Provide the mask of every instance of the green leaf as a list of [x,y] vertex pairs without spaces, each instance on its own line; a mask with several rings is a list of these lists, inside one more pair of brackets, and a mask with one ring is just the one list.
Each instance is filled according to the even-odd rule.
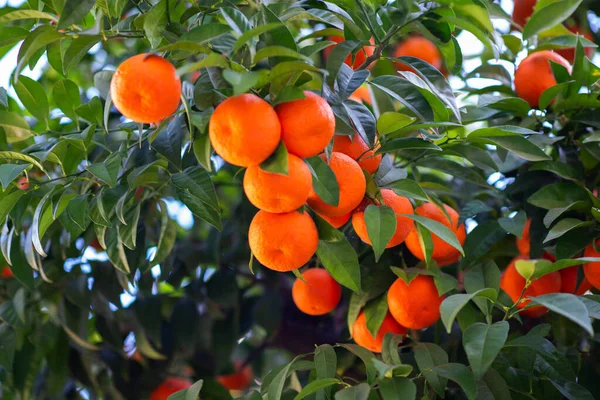
[[340,391],[336,392],[335,396],[335,400],[366,400],[369,398],[369,394],[371,389],[367,383],[361,383],[357,385],[349,387]]
[[569,87],[570,84],[575,81],[568,81],[566,82],[559,83],[545,90],[541,95],[538,103],[538,108],[541,110],[545,110],[552,102],[556,97]]
[[576,295],[565,293],[553,293],[531,298],[531,302],[540,305],[544,306],[550,310],[567,318],[574,322],[581,327],[592,336],[594,335],[593,327],[592,327],[588,310],[581,300]]
[[394,112],[385,112],[380,115],[377,121],[377,129],[380,135],[386,135],[394,132],[406,127],[414,122],[416,118],[403,114]]
[[[314,357],[314,361],[317,379],[335,378],[337,366],[337,357],[334,348],[327,343],[316,348]],[[325,390],[317,393],[317,400],[323,400],[331,397],[333,387]]]
[[183,130],[184,118],[183,114],[175,117],[168,123],[167,128],[162,130],[156,137],[152,145],[155,150],[180,171],[182,167],[182,155],[181,151],[184,133]]
[[257,51],[254,58],[254,63],[256,64],[260,61],[267,58],[282,57],[299,59],[310,63],[312,59],[292,49],[282,46],[266,46]]
[[424,201],[430,201],[427,195],[419,185],[418,183],[412,180],[408,179],[403,179],[394,182],[386,186],[393,190],[397,195],[417,200]]
[[250,23],[246,17],[242,12],[237,9],[233,7],[223,7],[219,9],[222,16],[230,27],[240,36],[245,32],[249,31],[252,27]]
[[5,191],[2,193],[0,193],[0,221],[5,221],[8,215],[11,211],[17,202],[26,192],[21,190],[16,190],[11,192]]
[[207,171],[199,167],[190,167],[183,171],[172,176],[172,182],[178,189],[177,193],[180,200],[186,204],[195,215],[219,229],[221,228],[221,220],[218,201],[213,183]]
[[376,356],[371,352],[365,348],[355,344],[339,344],[339,346],[351,352],[356,356],[361,359],[364,364],[366,368],[367,378],[367,383],[371,384],[375,382],[377,371],[372,361]]
[[181,390],[175,393],[168,396],[168,400],[196,400],[199,398],[201,389],[202,389],[204,381],[203,380],[199,380],[190,387],[186,389]]
[[452,325],[459,312],[464,307],[473,299],[477,297],[488,299],[493,302],[496,301],[498,295],[497,291],[491,288],[485,288],[470,294],[456,294],[445,298],[440,306],[441,319],[448,333],[450,333],[452,329]]
[[464,365],[456,363],[448,363],[450,364],[441,365],[434,367],[434,371],[440,375],[457,383],[463,390],[469,400],[473,400],[476,398],[477,388],[475,379],[472,372]]
[[212,171],[212,165],[210,157],[211,157],[212,149],[209,136],[208,134],[198,134],[194,135],[193,142],[193,148],[194,154],[199,163],[208,171]]
[[83,195],[80,195],[74,198],[70,201],[68,206],[65,211],[66,214],[69,219],[82,230],[86,230],[90,222],[88,211],[87,193]]
[[434,220],[417,215],[405,214],[399,215],[405,217],[412,219],[425,228],[456,249],[462,254],[464,255],[463,249],[455,234],[449,228],[442,224]]
[[574,13],[582,2],[582,0],[558,0],[560,1],[555,1],[535,11],[528,20],[523,30],[523,38],[528,39],[563,22]]
[[122,157],[121,153],[117,153],[110,154],[103,163],[95,164],[88,166],[86,169],[95,176],[107,184],[111,187],[115,187],[116,186],[122,161]]
[[48,225],[52,222],[47,220],[53,220],[52,214],[51,212],[47,214],[45,212],[50,205],[48,202],[60,187],[56,186],[54,188],[44,195],[44,197],[40,201],[35,209],[31,228],[32,232],[32,239],[33,245],[35,249],[42,257],[46,257],[47,255],[44,250],[41,240],[43,235],[40,228],[42,217],[46,220],[45,224]]
[[439,396],[444,396],[447,379],[443,376],[438,374],[434,369],[436,366],[448,364],[448,354],[439,346],[433,343],[428,343],[420,342],[414,348],[414,354],[417,365],[423,375],[429,384]]
[[302,389],[294,398],[294,400],[300,400],[320,390],[328,387],[333,385],[342,384],[343,382],[338,379],[334,378],[326,378],[322,379],[319,379],[311,382]]
[[53,97],[57,105],[67,117],[74,121],[77,119],[77,115],[74,110],[81,105],[81,100],[78,86],[72,81],[64,78],[56,83],[53,88]]
[[17,346],[17,336],[15,332],[8,323],[2,322],[4,323],[0,323],[0,367],[9,372],[13,371],[13,363],[16,350]]
[[100,36],[80,36],[72,41],[70,46],[66,51],[63,57],[63,74],[66,76],[71,69],[75,66],[79,64],[83,57],[87,55],[90,49],[102,39]]
[[[500,286],[500,271],[497,265],[493,261],[489,261],[474,265],[466,271],[464,275],[464,286],[467,293],[474,293],[482,289],[491,288],[499,292]],[[480,298],[474,298],[473,300],[478,307],[487,315],[491,313],[493,306],[487,300]]]
[[173,249],[176,240],[177,224],[169,216],[167,206],[165,202],[161,200],[159,203],[161,208],[161,229],[157,246],[157,250],[149,266],[150,268],[159,264],[166,259]]
[[236,41],[233,47],[233,52],[236,52],[242,48],[247,42],[256,37],[264,33],[283,26],[284,25],[278,22],[274,23],[269,23],[260,25],[252,29],[245,31]]
[[380,206],[370,205],[365,209],[364,216],[368,236],[371,242],[375,255],[375,259],[377,262],[385,250],[388,244],[394,235],[396,230],[396,215],[393,209],[387,206]]
[[162,31],[166,28],[168,23],[167,17],[168,9],[167,11],[168,3],[166,0],[161,0],[152,7],[144,16],[145,16],[143,25],[144,31],[152,47],[155,48],[159,46],[163,37]]
[[483,398],[491,400],[512,400],[509,388],[503,377],[494,368],[490,368],[484,376],[477,383],[477,398]]
[[580,186],[569,182],[560,182],[544,186],[528,198],[527,201],[534,206],[549,210],[556,208],[560,208],[569,206],[573,203],[579,201],[590,203],[590,198],[586,190]]
[[377,150],[376,154],[388,153],[393,152],[399,150],[427,150],[442,151],[442,149],[436,145],[431,142],[422,139],[416,138],[401,138],[392,140],[387,142],[383,145]]
[[17,10],[8,12],[0,16],[0,24],[19,20],[30,19],[47,19],[57,21],[56,17],[50,14],[40,11],[34,10]]
[[297,356],[296,358],[282,368],[273,379],[268,386],[268,390],[267,394],[269,399],[274,400],[281,400],[283,389],[289,372],[292,365],[302,356]]
[[329,205],[336,206],[339,204],[339,187],[336,176],[333,171],[326,162],[319,157],[315,156],[304,160],[308,165],[312,173],[312,183],[313,189],[319,198]]
[[507,321],[500,321],[490,325],[483,323],[476,323],[470,326],[464,331],[463,338],[463,345],[472,370],[477,380],[482,378],[497,357],[505,343],[508,336],[509,329],[509,325]]
[[474,216],[481,213],[486,213],[493,210],[492,208],[480,200],[474,199],[476,200],[471,200],[466,203],[460,211],[460,217],[458,223],[460,224],[464,223],[465,220]]
[[11,182],[15,180],[22,172],[30,166],[30,164],[2,164],[0,167],[0,182],[2,186],[3,191],[5,191]]
[[[119,237],[117,229],[114,223],[112,227],[106,230],[105,241],[106,246],[105,246],[107,254],[110,260],[114,267],[125,274],[129,274],[131,271],[125,252],[123,245]],[[139,345],[139,338],[135,338],[138,340],[138,347]],[[98,238],[100,243],[101,238]]]
[[556,161],[543,161],[533,164],[529,169],[529,171],[535,171],[542,170],[551,172],[564,179],[576,181],[580,178],[580,174],[576,167],[568,164]]
[[167,172],[168,164],[166,160],[157,160],[149,164],[144,165],[135,169],[128,175],[127,180],[131,190],[145,185],[161,183],[164,182],[164,176],[159,175],[160,171],[163,169],[168,176],[168,170]]
[[368,303],[364,309],[366,320],[366,324],[367,328],[373,337],[376,337],[383,322],[388,312],[387,296],[385,294],[373,300]]
[[92,124],[95,124],[99,126],[103,126],[103,111],[102,104],[98,96],[94,96],[88,103],[78,106],[75,111],[77,115],[84,119]]
[[[17,67],[15,68],[14,73],[15,81],[23,68],[32,56],[38,52],[41,49],[49,44],[54,42],[63,38],[63,35],[55,31],[52,27],[45,25],[41,25],[28,35],[21,45],[17,59],[18,59]],[[0,121],[4,120],[0,117]]]
[[72,25],[77,24],[82,21],[85,17],[91,10],[95,4],[95,0],[67,0],[61,12],[61,15],[57,25],[57,29],[62,29],[67,28]]
[[[368,82],[401,103],[413,113],[422,121],[434,121],[434,113],[426,97],[411,83],[403,77],[397,76],[390,76],[384,75],[376,78]],[[402,135],[400,129],[394,136]],[[402,129],[410,129],[410,125]]]
[[47,97],[44,89],[41,84],[26,76],[19,76],[19,80],[15,83],[14,88],[19,98],[25,107],[32,115],[41,120],[46,121],[49,116],[49,106]]
[[382,350],[381,355],[384,362],[391,365],[397,365],[402,363],[398,353],[398,346],[402,339],[401,335],[397,335],[391,332],[389,332],[384,335],[384,339],[382,345]]
[[340,241],[330,242],[320,239],[316,254],[323,265],[337,282],[355,292],[359,293],[361,289],[361,281],[360,268],[357,255],[354,249],[346,239],[342,238]]
[[379,383],[379,388],[383,400],[412,400],[416,399],[417,389],[415,383],[410,379],[403,377],[393,377],[382,379]]
[[224,70],[223,73],[223,78],[233,86],[234,90],[234,95],[242,94],[247,92],[253,87],[265,76],[264,71],[258,71],[241,73],[230,70]]
[[30,130],[30,128],[28,124],[21,116],[16,113],[7,111],[0,110],[0,128],[4,129],[6,139],[8,143],[13,143],[17,142],[22,141],[34,135],[34,132]]
[[551,228],[548,234],[544,240],[544,244],[554,239],[558,238],[562,236],[571,230],[587,226],[593,225],[595,223],[592,221],[583,221],[578,219],[572,218],[566,218],[561,220],[555,225]]
[[124,216],[127,223],[125,226],[120,224],[117,226],[119,238],[123,244],[125,246],[131,250],[133,250],[136,248],[137,236],[137,230],[138,224],[141,208],[139,202],[138,205],[129,209]]
[[558,378],[550,379],[551,384],[567,399],[570,400],[594,400],[594,396],[584,387],[574,382],[564,379],[556,377]]
[[519,212],[512,217],[513,218],[503,217],[498,219],[498,222],[501,227],[510,233],[521,239],[527,220],[527,214],[523,211],[519,211]]
[[262,163],[260,165],[261,170],[273,173],[284,175],[288,176],[288,152],[286,147],[284,143],[280,142],[274,153],[270,156]]

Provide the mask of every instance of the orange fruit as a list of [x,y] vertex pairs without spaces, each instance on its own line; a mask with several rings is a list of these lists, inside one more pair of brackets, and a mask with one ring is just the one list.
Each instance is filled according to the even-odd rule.
[[17,181],[17,188],[21,190],[26,190],[30,188],[28,177],[24,176]]
[[250,248],[257,260],[266,267],[281,272],[291,271],[299,268],[308,262],[317,250],[319,240],[316,225],[308,214],[294,211],[288,213],[276,214],[261,210],[255,216],[251,222],[248,235]]
[[561,276],[561,287],[560,292],[565,293],[570,293],[578,295],[582,295],[586,293],[592,286],[586,278],[584,277],[581,283],[577,286],[578,280],[578,274],[579,266],[572,266],[558,271]]
[[332,217],[319,214],[319,216],[329,223],[329,224],[335,228],[339,228],[345,224],[349,221],[352,215],[351,211],[349,213],[339,216]]
[[281,126],[275,112],[269,103],[254,94],[242,94],[227,99],[218,105],[211,117],[209,127],[209,134],[211,143],[217,154],[229,163],[238,166],[246,167],[259,164],[266,160],[275,150],[280,142],[281,134]]
[[291,154],[288,154],[288,175],[268,172],[261,169],[259,165],[250,166],[246,171],[243,182],[244,191],[251,203],[260,209],[274,213],[280,213],[289,212],[297,209],[303,205],[307,200],[312,187],[312,176],[310,170],[303,160]]
[[395,321],[389,313],[387,313],[375,338],[373,337],[367,328],[366,321],[366,316],[362,310],[353,325],[351,333],[355,342],[359,345],[373,352],[377,352],[378,353],[382,351],[382,345],[385,334],[390,332],[396,334],[402,335],[406,334],[406,329]]
[[522,61],[516,69],[514,81],[515,89],[517,95],[529,103],[531,107],[537,107],[539,102],[539,98],[545,90],[558,84],[551,68],[550,61],[560,64],[567,68],[570,73],[571,67],[568,61],[558,54],[550,51],[540,51],[531,54]]
[[11,278],[14,276],[11,270],[8,266],[4,266],[1,271],[0,278],[2,279],[6,279]]
[[[381,194],[385,205],[391,207],[396,214],[413,214],[413,209],[412,205],[408,199],[398,195],[392,189],[381,189]],[[405,217],[401,217],[396,215],[396,231],[386,246],[387,249],[398,245],[402,243],[413,229],[414,225],[413,220]],[[352,224],[355,231],[362,241],[371,245],[371,240],[369,239],[363,210],[356,210],[352,216]]]
[[514,0],[514,6],[512,16],[513,21],[520,26],[524,27],[527,21],[533,13],[537,2],[537,0]]
[[150,396],[150,400],[167,400],[169,396],[181,390],[186,389],[192,386],[192,382],[188,380],[183,378],[173,377],[168,377],[155,389],[152,392]]
[[[332,216],[341,216],[350,212],[360,204],[366,192],[366,179],[358,163],[348,156],[342,153],[336,152],[332,152],[329,162],[329,164],[335,175],[339,188],[339,201],[337,206],[330,205],[321,200],[312,188],[307,203],[312,209],[321,215]],[[322,158],[325,158],[323,154]]]
[[[443,66],[443,62],[441,54],[439,50],[435,44],[429,40],[421,36],[412,36],[401,42],[394,50],[394,57],[401,57],[408,56],[418,58],[430,64],[437,69],[441,70]],[[403,71],[412,71],[412,68],[398,62],[396,64],[397,68]]]
[[371,103],[371,96],[368,88],[367,85],[363,85],[354,91],[354,93],[348,99],[356,101],[360,103],[365,102],[370,105]]
[[[347,65],[354,69],[358,68],[366,61],[367,57],[373,55],[374,51],[374,46],[364,46],[363,48],[357,51],[354,57],[354,62],[352,62],[353,54],[348,55],[344,62]],[[344,36],[329,36],[327,40],[339,43],[344,41]],[[324,54],[326,59],[328,58],[335,45],[331,45],[324,49]],[[375,39],[371,38],[369,43],[374,44],[374,40]]]
[[379,167],[382,159],[382,154],[375,155],[375,151],[379,148],[379,144],[373,149],[370,148],[360,135],[357,134],[351,137],[346,135],[335,135],[334,137],[333,152],[339,152],[347,155],[356,161],[357,161],[360,167],[364,169],[371,174],[375,173]]
[[[325,99],[312,92],[304,91],[305,98],[283,103],[276,106],[275,110],[281,124],[281,137],[289,152],[301,158],[306,158],[314,156],[322,152],[331,140],[334,134],[335,128],[335,119],[333,111]],[[251,121],[255,121],[257,117],[255,115]]]
[[[464,224],[458,225],[459,215],[454,209],[444,204],[444,207],[450,219],[446,216],[438,206],[432,203],[424,203],[415,209],[415,213],[419,215],[436,221],[443,224],[454,232],[461,245],[464,244],[466,237],[466,232]],[[441,266],[441,262],[447,262],[457,259],[460,255],[459,251],[444,241],[436,235],[432,233],[433,248],[432,257]],[[424,254],[419,241],[419,236],[415,228],[406,239],[406,245],[413,255],[421,260],[425,259]]]
[[245,390],[252,382],[254,377],[252,369],[250,365],[247,365],[239,370],[240,363],[236,363],[237,371],[231,374],[216,377],[216,381],[229,390],[239,390],[237,391]]
[[303,313],[314,316],[327,314],[336,308],[341,298],[341,285],[331,277],[331,275],[324,269],[313,268],[305,271],[302,276],[306,283],[299,279],[294,282],[292,289],[292,294],[293,300],[296,305]]
[[460,253],[456,253],[456,254],[445,258],[441,258],[435,259],[436,263],[437,263],[438,267],[442,267],[450,265],[456,263],[460,258]]
[[[530,259],[526,256],[521,255],[514,258],[505,270],[501,278],[501,282],[500,286],[509,296],[513,302],[518,300],[525,286],[526,280],[519,273],[516,268],[516,261]],[[560,292],[562,282],[560,273],[555,271],[541,277],[533,282],[525,291],[523,298],[525,299],[551,293]],[[542,306],[535,306],[519,313],[528,317],[533,318],[539,317],[547,312],[546,308]],[[521,301],[517,306],[518,309],[523,309],[530,301]]]
[[396,321],[407,328],[414,329],[422,329],[430,326],[436,322],[440,317],[440,306],[445,296],[440,296],[432,277],[423,275],[418,275],[408,285],[404,280],[399,278],[393,283],[388,292],[388,303],[389,311]]
[[[583,265],[585,276],[587,280],[591,285],[597,289],[600,289],[600,262],[591,262]],[[593,244],[589,244],[586,248],[584,252],[584,257],[600,258],[600,252],[595,250]],[[595,241],[598,247],[600,244],[600,239]]]
[[179,105],[181,92],[181,82],[173,65],[168,61],[160,56],[149,54],[140,54],[126,59],[118,68],[113,75],[110,87],[110,95],[113,103],[123,116],[139,123],[157,123],[174,113]]
[[531,218],[529,218],[526,223],[521,237],[522,238],[516,237],[516,243],[519,253],[523,255],[529,256],[530,250],[530,234]]
[[[565,58],[569,63],[573,63],[575,59],[575,48],[567,48],[563,49],[558,49],[554,51]],[[590,32],[586,30],[581,32],[579,25],[570,25],[566,27],[572,32],[579,35],[583,35],[584,38],[589,40],[593,42],[594,38]],[[585,47],[584,51],[587,57],[591,59],[594,54],[594,48],[590,47]]]

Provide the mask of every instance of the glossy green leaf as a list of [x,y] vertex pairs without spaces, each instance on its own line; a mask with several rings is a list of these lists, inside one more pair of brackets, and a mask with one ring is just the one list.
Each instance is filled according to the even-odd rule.
[[481,379],[495,360],[507,340],[509,329],[509,324],[505,321],[501,321],[490,325],[483,323],[476,323],[468,327],[463,334],[463,346],[467,355],[471,368],[477,380]]

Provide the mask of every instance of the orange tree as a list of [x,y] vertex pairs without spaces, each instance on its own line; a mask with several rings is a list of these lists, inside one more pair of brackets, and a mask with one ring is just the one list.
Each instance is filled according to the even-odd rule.
[[4,399],[161,399],[300,398],[331,399],[592,399],[600,395],[600,348],[594,319],[600,318],[600,202],[599,69],[592,62],[598,3],[579,0],[515,1],[515,6],[490,0],[390,1],[211,1],[33,0],[0,10],[0,56],[11,68],[0,72],[9,84],[0,90],[0,242],[2,274],[0,281],[0,397]]

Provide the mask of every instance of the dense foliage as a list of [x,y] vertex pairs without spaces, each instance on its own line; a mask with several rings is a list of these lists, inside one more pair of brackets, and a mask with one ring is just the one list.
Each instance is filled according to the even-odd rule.
[[[600,284],[592,282],[600,273],[590,266],[585,278],[597,287],[586,293],[574,290],[585,283],[583,268],[570,268],[573,289],[532,292],[530,304],[521,302],[526,290],[559,271],[564,285],[567,268],[600,261],[595,239],[600,237],[600,134],[599,68],[591,62],[599,12],[597,1],[540,0],[531,18],[518,23],[494,0],[222,1],[29,0],[17,8],[0,8],[0,58],[18,46],[10,87],[0,88],[0,246],[3,270],[0,286],[0,397],[5,399],[146,398],[170,375],[199,382],[173,398],[227,399],[240,394],[222,377],[241,370],[251,387],[240,386],[248,399],[412,399],[592,399],[600,394],[600,348],[596,318],[600,318]],[[344,289],[337,309],[323,316],[305,315],[293,303],[291,289],[296,276],[267,269],[250,255],[247,230],[257,210],[243,194],[243,169],[225,162],[212,151],[208,130],[215,107],[229,97],[248,92],[265,99],[273,106],[304,98],[307,89],[326,99],[335,114],[336,135],[354,135],[385,156],[375,174],[365,173],[367,199],[381,201],[381,188],[389,188],[416,207],[424,203],[446,204],[458,211],[469,232],[463,244],[446,225],[411,213],[424,262],[403,244],[386,249],[397,223],[391,207],[368,207],[364,217],[372,247],[359,239],[350,222],[336,229],[305,207],[318,226],[318,252],[302,270],[322,265]],[[131,56],[150,52],[164,56],[182,78],[181,104],[173,115],[154,125],[126,121],[111,100],[109,87],[115,68]],[[387,290],[398,278],[410,284],[417,275],[430,276],[442,296],[441,319],[427,329],[411,329],[404,335],[386,334],[380,355],[352,343],[350,329],[363,309],[369,333],[377,333],[388,312]],[[528,54],[543,50],[560,50],[573,67],[550,61],[551,75],[536,67],[529,71],[517,96],[513,82],[515,66]],[[313,187],[320,196],[337,199],[339,182],[320,157],[309,157]],[[439,49],[439,66],[397,52],[398,44],[415,37],[425,37]],[[501,273],[520,252],[526,254],[512,264],[523,281],[516,299],[500,289]],[[463,256],[440,269],[432,254],[434,239],[445,241]],[[288,170],[287,150],[281,145],[261,167],[277,174]],[[535,102],[523,100],[544,79],[555,79]],[[36,65],[44,70],[37,81],[27,76]],[[551,312],[533,315],[526,313],[540,304]],[[528,250],[517,249],[516,238],[527,240]],[[363,99],[351,95],[361,88]]]

